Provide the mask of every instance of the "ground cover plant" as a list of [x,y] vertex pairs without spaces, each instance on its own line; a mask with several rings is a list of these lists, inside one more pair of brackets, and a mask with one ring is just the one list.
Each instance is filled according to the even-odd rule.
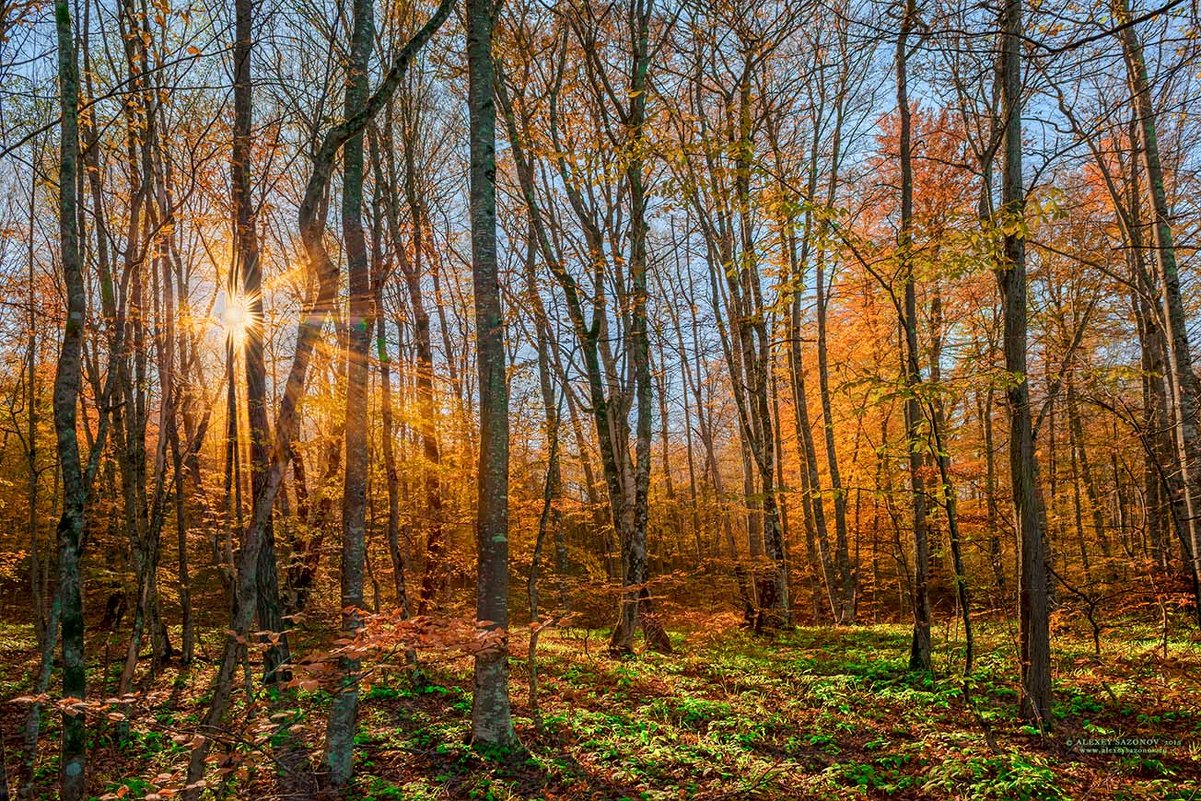
[[[907,667],[908,627],[884,624],[845,630],[804,627],[769,641],[734,629],[714,634],[672,632],[677,652],[615,661],[604,652],[605,632],[567,628],[541,637],[539,722],[518,690],[513,711],[522,749],[514,754],[493,755],[470,747],[470,662],[462,656],[429,662],[416,682],[404,664],[381,668],[364,695],[355,739],[358,762],[351,797],[386,799],[661,799],[698,798],[1193,799],[1201,789],[1201,699],[1196,688],[1201,646],[1195,638],[1171,638],[1165,660],[1159,633],[1151,626],[1129,625],[1113,654],[1095,658],[1086,626],[1074,626],[1057,640],[1053,733],[1043,734],[1020,721],[1013,702],[1018,686],[1007,625],[980,625],[981,658],[965,692],[959,672],[962,638],[936,639],[935,677],[911,673]],[[189,742],[203,713],[209,671],[198,669],[186,675],[169,671],[130,707],[129,717],[97,733],[99,797],[169,797],[178,788]],[[330,694],[298,690],[243,717],[224,756],[221,791],[233,797],[285,798],[315,790],[309,746],[320,736]],[[32,663],[29,635],[10,629],[5,664]],[[38,767],[37,797],[55,797],[55,755],[45,753]],[[1085,745],[1123,741],[1140,742],[1137,754],[1090,753]],[[15,739],[17,716],[9,716],[5,734]],[[525,666],[515,663],[513,677],[520,686]]]

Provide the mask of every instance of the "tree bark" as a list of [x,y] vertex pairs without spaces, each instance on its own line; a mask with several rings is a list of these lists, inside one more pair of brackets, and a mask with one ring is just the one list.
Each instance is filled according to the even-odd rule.
[[472,237],[472,266],[476,327],[480,425],[476,536],[478,552],[476,615],[480,628],[494,639],[475,654],[472,735],[476,747],[507,749],[515,744],[509,700],[508,625],[508,499],[509,465],[508,393],[503,313],[501,303],[497,251],[494,73],[492,50],[495,5],[489,0],[466,0],[470,158],[469,179],[469,207]]
[[[234,115],[231,157],[231,176],[236,252],[236,268],[230,288],[238,297],[229,299],[242,305],[246,318],[240,333],[244,354],[250,446],[250,479],[252,504],[262,497],[270,461],[270,433],[267,412],[263,317],[262,272],[251,188],[252,128],[253,100],[252,94],[253,0],[235,0],[234,79]],[[280,602],[272,523],[268,521],[259,555],[257,605],[259,627],[274,634],[268,641],[264,657],[264,679],[268,684],[288,679],[285,665],[290,658]]]
[[[363,625],[363,571],[366,548],[366,481],[368,477],[368,352],[371,345],[372,296],[368,250],[363,230],[363,131],[349,138],[342,150],[342,235],[346,249],[346,269],[350,298],[346,356],[346,465],[342,483],[342,558],[341,583],[342,637],[351,641]],[[329,710],[329,721],[325,730],[325,753],[323,761],[330,785],[341,788],[353,775],[354,730],[358,711],[360,658],[341,656],[337,662],[341,676]],[[368,94],[368,69],[375,29],[374,10],[370,0],[354,0],[353,23],[346,89],[345,111],[347,120],[359,112]]]
[[[843,486],[834,432],[828,351],[828,329],[827,325],[831,286],[826,279],[826,248],[820,245],[815,250],[815,277],[817,332],[818,382],[825,450],[835,514],[835,538],[833,560],[838,578],[835,602],[837,622],[843,625],[854,623],[855,576],[850,563],[846,513],[846,494]],[[843,108],[840,100],[836,108],[836,119],[833,133],[831,165],[826,194],[826,207],[833,209],[838,182]]]
[[1000,58],[1002,131],[1002,261],[996,273],[1003,303],[1003,350],[1008,379],[1006,392],[1009,410],[1009,461],[1015,520],[1019,538],[1019,632],[1021,683],[1020,714],[1024,720],[1045,729],[1050,727],[1051,693],[1047,561],[1037,494],[1036,467],[1030,405],[1027,360],[1027,292],[1024,232],[1025,197],[1022,179],[1022,63],[1023,29],[1021,0],[1004,0],[1001,9],[1002,32]]
[[[59,556],[58,581],[61,598],[61,632],[64,700],[80,702],[85,698],[84,624],[80,569],[80,542],[85,526],[86,491],[77,432],[77,416],[81,377],[81,362],[86,310],[86,295],[79,241],[77,198],[79,150],[79,75],[69,1],[56,0],[54,7],[58,51],[57,56],[60,103],[59,216],[60,257],[67,298],[67,315],[53,389],[54,426],[63,485],[63,508],[57,531]],[[78,801],[86,796],[86,716],[75,711],[63,714],[60,765],[60,797],[65,801]]]
[[[349,307],[344,437],[345,449],[342,513],[341,596],[340,601],[342,638],[353,641],[364,620],[364,567],[366,548],[366,495],[368,464],[368,365],[373,309],[369,261],[362,219],[364,171],[364,135],[361,130],[349,138],[342,149],[343,167],[341,222],[347,260]],[[353,776],[353,748],[359,696],[360,658],[342,655],[339,659],[340,680],[331,704],[323,762],[330,785],[342,788]],[[374,36],[373,3],[369,0],[355,0],[344,107],[347,120],[361,111],[369,90],[369,63]]]
[[914,570],[912,593],[913,628],[908,669],[928,673],[932,671],[930,634],[931,614],[928,588],[930,553],[927,532],[925,483],[922,473],[926,448],[921,445],[924,434],[921,402],[922,380],[918,347],[916,288],[913,267],[913,180],[911,138],[911,119],[907,82],[908,38],[917,12],[913,0],[905,0],[901,28],[896,47],[897,93],[899,121],[900,205],[900,226],[897,245],[900,277],[903,282],[903,308],[898,310],[903,334],[903,371],[905,390],[906,452],[908,457],[912,511]]
[[372,259],[377,264],[372,279],[374,294],[377,355],[380,379],[379,394],[382,450],[388,503],[385,537],[393,570],[393,584],[397,605],[406,619],[411,613],[408,598],[404,555],[400,546],[400,482],[395,449],[395,429],[391,361],[386,330],[383,289],[387,276],[383,261],[383,236],[379,229],[385,225],[397,240],[399,235],[394,226],[395,190],[385,173],[381,148],[391,149],[391,137],[377,134],[372,137],[371,151],[378,205],[387,205],[387,210],[376,215]]

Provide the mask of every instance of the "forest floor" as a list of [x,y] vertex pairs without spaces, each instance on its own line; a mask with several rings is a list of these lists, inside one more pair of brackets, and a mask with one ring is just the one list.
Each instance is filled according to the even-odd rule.
[[[539,649],[541,727],[530,718],[525,660],[513,659],[514,720],[525,751],[517,758],[482,755],[470,747],[470,660],[457,657],[426,665],[424,684],[417,689],[401,670],[376,675],[362,702],[356,754],[358,778],[348,797],[366,799],[835,799],[857,797],[912,799],[1201,799],[1201,637],[1182,631],[1164,644],[1156,627],[1133,622],[1106,632],[1101,659],[1094,658],[1091,635],[1068,628],[1055,632],[1054,733],[1042,736],[1016,719],[1015,632],[1011,623],[979,623],[976,666],[966,702],[961,677],[962,645],[947,630],[935,633],[936,678],[924,679],[906,672],[909,626],[878,625],[839,629],[805,628],[769,640],[729,628],[672,635],[678,652],[617,661],[606,656],[604,632],[575,629],[545,631]],[[92,786],[99,797],[169,798],[186,758],[188,733],[202,715],[211,672],[196,668],[185,675],[165,670],[155,687],[132,704],[128,724],[113,723],[94,740]],[[257,799],[315,797],[296,769],[317,759],[328,698],[325,692],[300,690],[254,714],[237,715],[241,746],[226,745],[226,796]],[[28,691],[29,669],[35,664],[28,631],[9,626],[0,640],[1,698]],[[47,720],[38,772],[49,799],[57,771],[55,721]],[[10,775],[15,775],[24,715],[7,705],[2,718]],[[1145,739],[1132,753],[1112,754],[1115,738]]]

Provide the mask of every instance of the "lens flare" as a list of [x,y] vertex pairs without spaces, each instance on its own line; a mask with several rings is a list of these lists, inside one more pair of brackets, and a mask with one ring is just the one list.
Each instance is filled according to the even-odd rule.
[[228,336],[239,341],[245,338],[247,334],[257,323],[254,307],[249,297],[239,293],[235,293],[227,297],[221,313],[221,322]]

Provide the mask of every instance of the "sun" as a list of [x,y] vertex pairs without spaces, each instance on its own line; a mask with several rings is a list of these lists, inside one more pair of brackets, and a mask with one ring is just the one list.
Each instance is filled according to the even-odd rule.
[[242,341],[250,330],[257,325],[257,316],[250,298],[246,295],[236,292],[227,296],[225,303],[220,316],[222,325],[229,337],[237,341]]

